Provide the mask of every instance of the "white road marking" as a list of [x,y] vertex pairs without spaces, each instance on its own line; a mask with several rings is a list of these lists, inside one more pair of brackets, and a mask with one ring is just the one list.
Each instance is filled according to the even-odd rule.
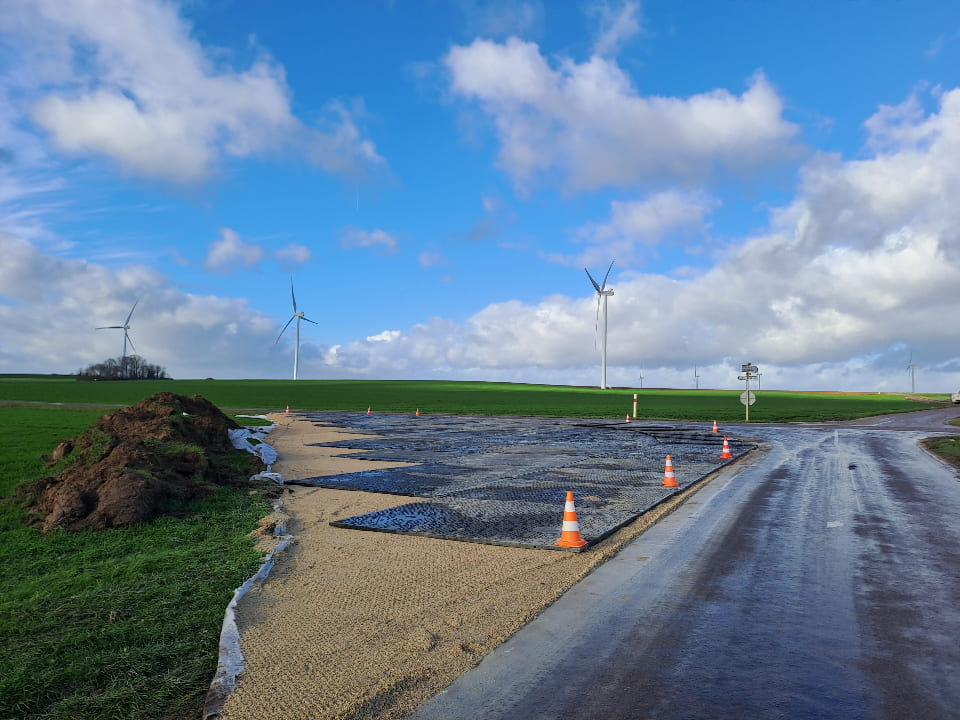
[[829,521],[831,522],[827,522],[826,527],[828,528],[832,528],[841,527],[845,524],[841,521]]

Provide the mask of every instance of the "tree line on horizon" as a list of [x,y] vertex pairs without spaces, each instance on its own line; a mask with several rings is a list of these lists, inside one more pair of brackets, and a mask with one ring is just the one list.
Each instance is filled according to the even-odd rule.
[[102,362],[91,365],[84,369],[80,370],[76,373],[77,380],[82,381],[111,380],[152,380],[171,379],[167,374],[165,368],[148,362],[143,358],[137,355],[128,355],[118,358],[110,358]]

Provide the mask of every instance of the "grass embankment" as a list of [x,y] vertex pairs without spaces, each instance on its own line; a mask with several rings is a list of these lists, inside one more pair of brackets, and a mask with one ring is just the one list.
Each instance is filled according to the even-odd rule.
[[81,433],[102,411],[29,407],[0,406],[0,430],[5,441],[0,466],[0,639],[0,718],[150,718],[199,717],[205,693],[216,669],[218,640],[224,610],[234,591],[262,562],[247,535],[270,509],[269,501],[243,490],[223,489],[210,498],[179,507],[182,518],[164,517],[135,529],[42,534],[34,527],[24,526],[25,512],[10,497],[16,485],[45,475],[41,458],[61,440]]
[[[134,381],[82,383],[68,379],[0,378],[0,400],[129,405],[164,389],[188,396],[200,394],[221,408],[283,410],[288,404],[292,410],[321,410],[365,412],[368,406],[375,412],[406,412],[467,414],[620,418],[632,411],[633,393],[638,393],[638,416],[650,419],[737,422],[744,420],[744,408],[739,401],[740,390],[602,390],[591,388],[473,382],[341,380],[202,380]],[[947,395],[930,396],[928,401],[911,400],[900,394],[867,394],[758,391],[756,404],[750,407],[751,422],[790,422],[835,420],[940,407],[949,399]]]
[[[931,438],[923,441],[923,445],[926,449],[942,458],[942,459],[960,469],[960,436],[951,436],[947,437]],[[948,422],[952,425],[960,426],[960,418],[956,418]]]

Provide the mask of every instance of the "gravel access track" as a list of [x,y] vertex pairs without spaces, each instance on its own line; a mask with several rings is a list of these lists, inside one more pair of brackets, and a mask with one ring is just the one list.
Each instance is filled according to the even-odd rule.
[[[397,504],[397,496],[362,491],[316,487],[287,487],[284,498],[285,522],[296,541],[278,556],[270,577],[247,593],[236,608],[245,668],[219,716],[225,719],[275,720],[404,718],[538,614],[596,566],[604,562],[697,489],[689,487],[582,553],[567,553],[377,532],[362,532],[331,526],[329,522],[385,510]],[[283,414],[271,416],[278,424],[268,438],[281,457],[274,469],[289,481],[410,466],[375,451],[380,460],[357,459],[368,455],[327,443],[357,446],[379,429],[370,424],[359,433],[321,424],[316,419]],[[265,522],[263,540],[267,548],[272,522]],[[562,503],[556,507],[556,534],[562,518]]]

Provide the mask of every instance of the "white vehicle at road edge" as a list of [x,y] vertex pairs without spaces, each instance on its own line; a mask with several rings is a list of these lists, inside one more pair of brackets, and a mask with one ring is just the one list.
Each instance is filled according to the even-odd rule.
[[960,404],[960,390],[952,395],[951,399],[954,404]]

